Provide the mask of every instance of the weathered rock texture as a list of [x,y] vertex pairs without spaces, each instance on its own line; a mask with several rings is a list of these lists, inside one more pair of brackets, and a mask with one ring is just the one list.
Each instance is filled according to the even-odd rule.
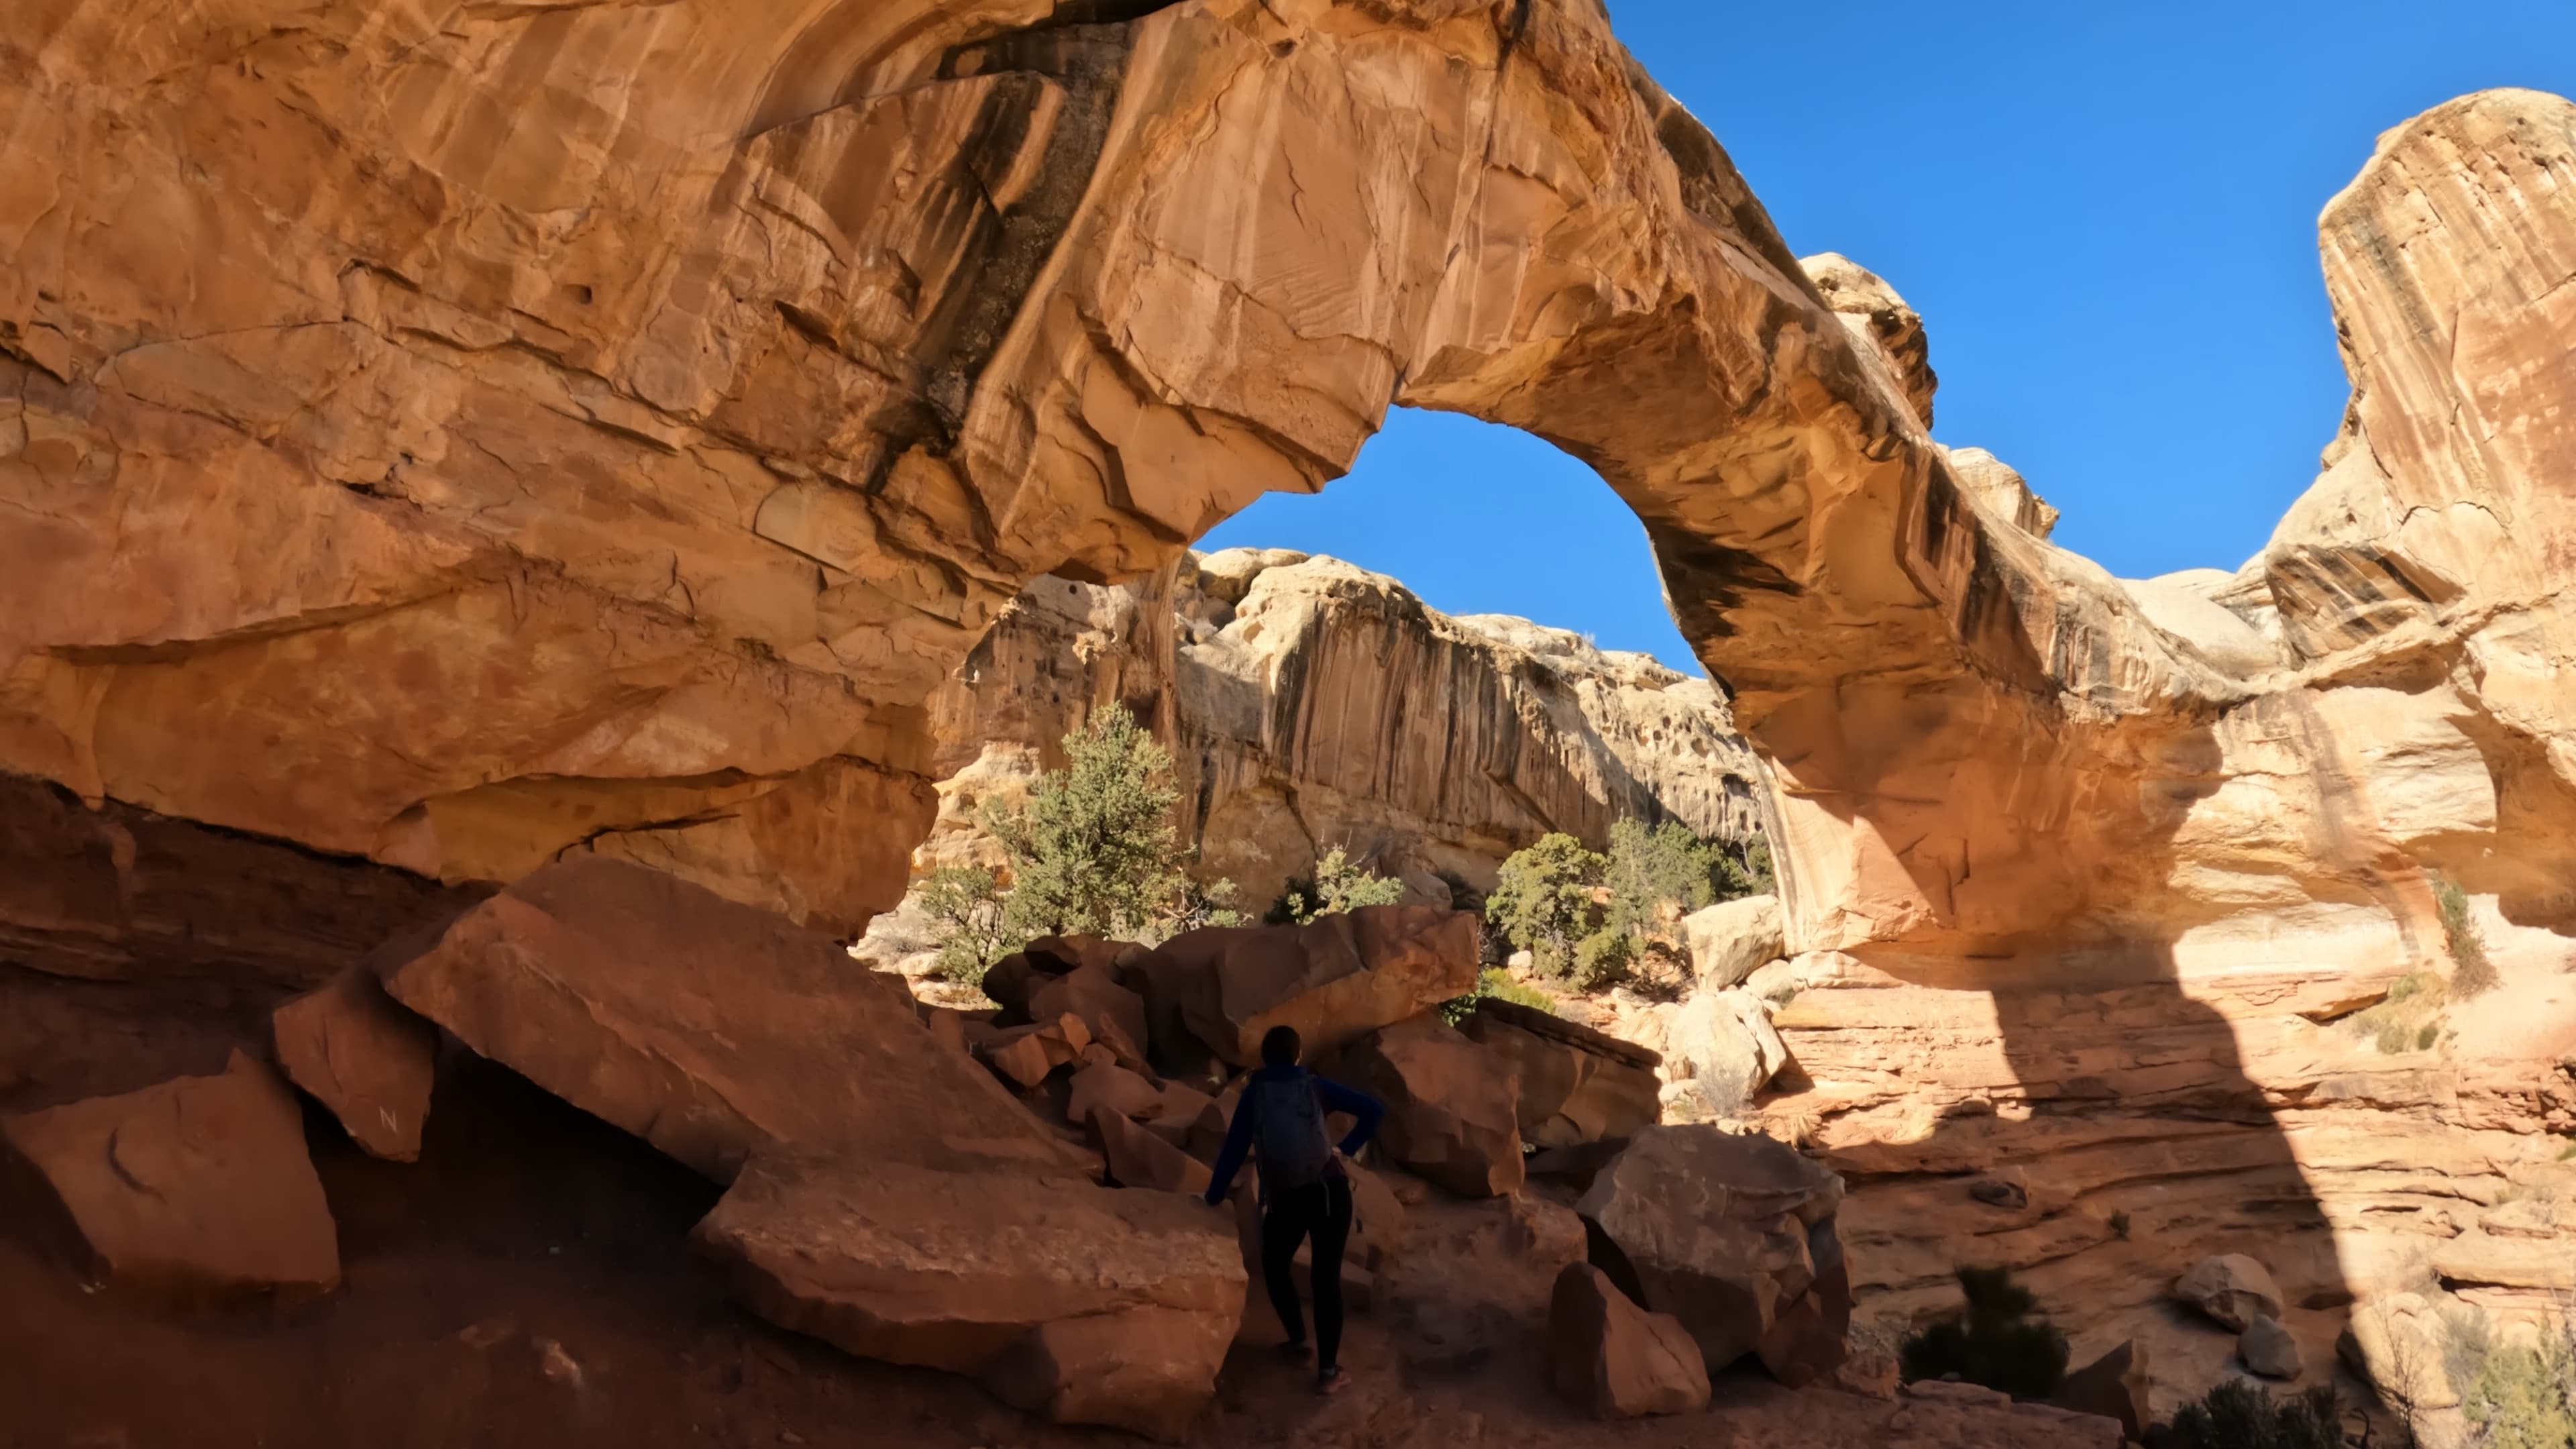
[[846,1152],[864,1160],[943,1166],[1009,1164],[1025,1171],[1069,1168],[1067,1154],[985,1073],[930,1034],[900,982],[855,967],[831,939],[681,880],[622,861],[589,856],[546,867],[460,917],[418,956],[384,965],[384,985],[397,1000],[567,1101],[637,1135],[711,1178],[729,1182],[755,1152],[776,1149]]
[[1601,845],[1617,819],[1678,819],[1706,837],[1757,838],[1769,792],[1716,687],[1632,653],[1599,650],[1575,635],[1504,616],[1449,616],[1426,606],[1395,581],[1333,559],[1277,550],[1237,549],[1183,558],[1131,585],[1093,585],[1049,577],[1031,582],[931,701],[940,816],[914,867],[1000,860],[975,823],[985,801],[1017,799],[1040,770],[1061,762],[1058,742],[1104,703],[1121,702],[1171,744],[1181,799],[1179,838],[1199,851],[1198,872],[1233,879],[1256,907],[1334,847],[1414,887],[1415,898],[1446,903],[1455,884],[1487,890],[1503,857],[1553,830]]
[[436,1027],[388,999],[374,973],[362,967],[343,972],[329,984],[280,1008],[271,1018],[278,1060],[287,1077],[330,1109],[355,1141],[373,1155],[399,1161],[416,1160],[431,1100],[439,1042]]
[[0,1117],[0,1172],[18,1200],[7,1215],[13,1223],[51,1230],[82,1259],[93,1282],[133,1293],[191,1304],[263,1295],[304,1298],[336,1287],[341,1276],[335,1224],[306,1150],[301,1109],[274,1071],[237,1053],[220,1076],[179,1078],[126,1095],[91,1099],[37,1112]]
[[[1964,1001],[1900,997],[1806,1018],[1861,1051],[1798,1048],[1829,1143],[1891,1146],[1909,1170],[2060,1142],[2073,1193],[2105,1205],[2157,1151],[2235,1162],[2226,1211],[2367,1248],[2393,1215],[2428,1230],[2546,1151],[2535,1129],[2567,1110],[2567,1002],[2543,998],[2576,911],[2568,517],[2576,455],[2576,106],[2522,91],[2468,97],[2394,129],[2320,227],[2353,400],[2323,476],[2247,571],[2127,585],[2038,538],[2030,511],[1931,443],[1875,328],[1847,329],[1706,131],[1634,66],[1594,4],[978,3],[322,7],[258,0],[176,17],[136,0],[54,0],[0,16],[0,685],[0,769],[129,806],[457,881],[509,881],[567,853],[648,861],[841,933],[895,902],[935,809],[929,700],[1029,579],[1137,577],[1263,490],[1314,488],[1346,467],[1391,400],[1472,413],[1543,434],[1595,467],[1645,523],[1677,621],[1772,764],[1789,942]],[[2299,1035],[2366,981],[2441,958],[2430,866],[2477,895],[2516,1005],[2457,1008],[2414,1069]],[[2325,1302],[2396,1271],[2368,1253],[2297,1267],[2272,1254],[2293,1300]],[[1984,1009],[1896,1102],[1885,1038]],[[2032,1248],[2079,1277],[2099,1255]]]

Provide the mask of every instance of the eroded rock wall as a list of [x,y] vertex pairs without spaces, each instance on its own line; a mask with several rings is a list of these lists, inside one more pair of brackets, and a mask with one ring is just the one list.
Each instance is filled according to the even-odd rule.
[[1601,650],[1576,635],[1504,616],[1453,617],[1430,608],[1395,581],[1330,558],[1240,549],[1183,558],[1132,585],[1091,585],[1047,576],[1031,583],[931,702],[940,817],[914,861],[916,875],[941,864],[999,861],[976,822],[984,802],[1017,800],[1040,770],[1062,764],[1058,742],[1103,704],[1121,702],[1173,748],[1181,843],[1200,852],[1199,871],[1232,879],[1256,908],[1335,846],[1436,900],[1457,884],[1488,890],[1503,857],[1553,830],[1602,846],[1614,821],[1677,819],[1706,837],[1759,839],[1768,799],[1759,761],[1729,726],[1726,702],[1709,681],[1677,673],[1640,654]]

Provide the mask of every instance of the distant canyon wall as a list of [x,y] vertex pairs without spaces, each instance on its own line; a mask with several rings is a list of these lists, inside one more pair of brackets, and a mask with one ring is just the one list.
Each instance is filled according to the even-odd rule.
[[1616,820],[1678,820],[1705,837],[1757,840],[1769,797],[1758,760],[1730,727],[1725,701],[1708,680],[1681,675],[1643,655],[1600,650],[1577,635],[1502,616],[1453,617],[1427,607],[1395,581],[1329,558],[1243,549],[1184,557],[1134,585],[1092,585],[1045,577],[1021,593],[930,705],[941,810],[914,867],[995,859],[975,820],[985,801],[1015,801],[1039,771],[1062,762],[1058,741],[1103,704],[1123,703],[1173,748],[1181,836],[1203,875],[1229,877],[1257,909],[1334,847],[1438,900],[1455,884],[1486,891],[1503,857],[1554,830],[1602,845]]

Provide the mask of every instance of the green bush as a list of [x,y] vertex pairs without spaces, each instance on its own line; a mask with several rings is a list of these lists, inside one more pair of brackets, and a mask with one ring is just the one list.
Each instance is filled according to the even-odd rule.
[[2430,1050],[2437,1044],[2440,1028],[2439,1022],[2426,1022],[2417,1034],[2416,1045],[2417,1050]]
[[1199,926],[1235,924],[1241,917],[1229,907],[1234,887],[1228,881],[1198,882],[1187,875],[1171,821],[1178,794],[1170,783],[1170,756],[1121,706],[1113,704],[1094,712],[1087,726],[1062,738],[1068,766],[1040,777],[1024,806],[1007,810],[989,802],[979,817],[984,828],[1002,847],[1010,866],[1010,885],[1002,887],[992,872],[953,868],[933,873],[921,901],[932,917],[942,970],[950,979],[979,983],[984,968],[1037,936],[1078,932],[1151,943]]
[[1633,970],[1638,952],[1634,938],[1625,932],[1604,928],[1583,939],[1577,947],[1571,979],[1577,989],[1587,991],[1604,990],[1627,979]]
[[2537,1347],[2510,1347],[2491,1350],[2461,1396],[2464,1415],[2479,1431],[2475,1442],[2483,1449],[2569,1449],[2576,1444],[2576,1407],[2571,1407],[2571,1397],[2576,1395],[2576,1368],[2563,1340],[2551,1339]]
[[1402,898],[1405,888],[1401,881],[1381,876],[1350,860],[1342,848],[1336,845],[1316,861],[1312,876],[1291,879],[1263,918],[1266,924],[1308,924],[1324,915],[1346,913],[1364,906],[1394,904]]
[[1963,1311],[1904,1340],[1899,1351],[1904,1380],[1936,1379],[1951,1375],[2022,1398],[2044,1398],[2055,1391],[2064,1377],[2069,1351],[2067,1336],[2037,1314],[2037,1300],[2002,1268],[1956,1268],[1965,1303]]
[[1487,896],[1486,911],[1514,946],[1531,952],[1536,969],[1551,977],[1564,978],[1574,973],[1576,947],[1592,931],[1593,889],[1605,861],[1570,835],[1550,833],[1535,844],[1508,857],[1500,868],[1498,886]]
[[2217,1385],[2200,1400],[2184,1407],[2172,1422],[2149,1436],[2153,1449],[2344,1449],[2340,1415],[2332,1387],[2319,1385],[2290,1398],[2277,1398],[2241,1377]]
[[1553,1012],[1556,1003],[1544,993],[1521,984],[1501,969],[1487,967],[1480,972],[1476,985],[1468,994],[1444,1002],[1440,1008],[1443,1019],[1453,1026],[1459,1025],[1486,999],[1499,999],[1542,1011]]
[[2433,885],[2448,950],[2455,964],[2450,987],[2462,998],[2474,997],[2499,985],[2499,977],[2487,956],[2482,932],[2470,911],[2469,903],[2461,887],[2446,877],[2435,876]]
[[1717,848],[1674,820],[1650,828],[1635,820],[1621,820],[1612,826],[1602,876],[1609,895],[1604,927],[1634,938],[1661,928],[1665,914],[1685,913],[1710,903],[1715,897],[1714,875],[1720,856]]
[[1006,926],[1007,904],[993,872],[982,868],[944,867],[933,872],[921,890],[920,906],[932,921],[939,971],[944,980],[979,990],[987,969],[1023,942],[1012,939]]

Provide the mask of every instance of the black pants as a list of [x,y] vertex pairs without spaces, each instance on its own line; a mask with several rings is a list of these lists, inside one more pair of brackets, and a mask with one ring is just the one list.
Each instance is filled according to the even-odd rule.
[[1312,1237],[1310,1276],[1315,1305],[1318,1372],[1335,1368],[1343,1321],[1340,1270],[1353,1217],[1351,1189],[1347,1178],[1331,1177],[1320,1183],[1274,1192],[1265,1208],[1262,1224],[1262,1254],[1264,1277],[1274,1308],[1292,1343],[1306,1337],[1301,1305],[1292,1277],[1293,1259],[1302,1240]]

